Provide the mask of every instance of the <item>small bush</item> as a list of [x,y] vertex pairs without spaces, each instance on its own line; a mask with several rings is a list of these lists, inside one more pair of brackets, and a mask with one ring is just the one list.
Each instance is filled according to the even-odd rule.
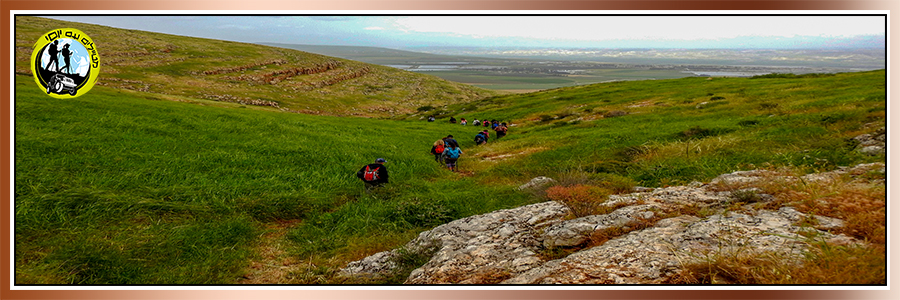
[[695,126],[683,131],[678,133],[677,137],[683,140],[690,139],[700,139],[705,137],[718,135],[722,133],[722,130],[712,129],[703,128],[699,126]]
[[601,187],[610,190],[613,194],[617,194],[630,193],[637,184],[637,182],[631,178],[615,174],[603,173],[597,174],[592,174],[592,179]]
[[539,116],[541,122],[548,122],[555,119],[553,116],[544,114]]
[[612,112],[605,113],[603,116],[606,118],[618,117],[627,115],[628,113],[624,111],[610,111]]
[[567,206],[576,217],[582,217],[599,213],[602,205],[608,198],[610,191],[596,186],[584,185],[579,184],[571,187],[559,186],[553,186],[547,190],[547,197],[552,200],[560,202]]
[[758,202],[762,200],[761,196],[753,189],[742,189],[740,190],[735,190],[730,193],[731,198],[736,202],[749,203],[754,203]]
[[759,121],[753,120],[744,120],[739,122],[738,121],[738,125],[743,127],[747,127],[752,126],[759,124]]
[[725,100],[727,98],[719,96],[713,96],[715,97],[711,97],[710,100],[711,101],[721,100]]
[[389,216],[391,220],[404,222],[417,227],[429,227],[439,225],[453,220],[452,210],[433,200],[428,200],[424,201],[417,199],[411,200],[404,200],[397,204]]
[[772,103],[764,102],[766,103],[762,103],[759,105],[760,109],[767,110],[769,110],[777,108],[779,106],[778,103]]
[[425,105],[427,106],[424,106],[417,108],[417,111],[422,112],[430,111],[435,109],[436,108],[430,105]]
[[561,119],[575,115],[575,112],[570,109],[566,109],[558,114],[557,118]]

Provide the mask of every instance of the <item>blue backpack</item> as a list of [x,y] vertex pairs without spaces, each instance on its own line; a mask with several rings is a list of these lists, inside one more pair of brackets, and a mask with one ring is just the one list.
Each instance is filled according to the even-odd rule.
[[454,159],[458,158],[460,154],[461,150],[459,148],[453,149],[454,148],[449,148],[444,151],[447,152],[449,158]]

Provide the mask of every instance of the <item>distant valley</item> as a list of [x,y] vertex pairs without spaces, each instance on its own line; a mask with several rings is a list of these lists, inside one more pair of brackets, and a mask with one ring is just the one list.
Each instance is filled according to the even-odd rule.
[[309,45],[291,44],[265,44],[272,46],[281,47],[393,67],[409,71],[432,75],[448,80],[469,84],[483,88],[517,93],[602,82],[655,79],[670,79],[696,76],[713,77],[746,77],[774,73],[791,73],[795,74],[852,72],[885,69],[886,57],[884,49],[784,50],[673,49],[607,49],[509,48],[505,49],[460,47],[424,48],[411,51],[373,47]]

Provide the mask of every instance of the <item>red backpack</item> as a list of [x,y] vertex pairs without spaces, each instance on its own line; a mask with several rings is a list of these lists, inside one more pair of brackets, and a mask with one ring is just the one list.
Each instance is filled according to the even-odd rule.
[[370,169],[369,166],[366,166],[366,169],[364,173],[364,180],[367,181],[373,181],[378,180],[378,171],[381,167],[377,167],[374,169]]
[[435,152],[439,154],[439,153],[443,153],[444,151],[444,145],[443,144],[435,146]]

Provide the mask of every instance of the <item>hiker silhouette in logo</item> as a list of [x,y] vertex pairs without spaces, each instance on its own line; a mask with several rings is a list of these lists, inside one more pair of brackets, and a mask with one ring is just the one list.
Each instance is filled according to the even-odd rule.
[[65,73],[67,74],[71,74],[70,65],[70,58],[73,53],[69,48],[70,44],[65,44],[62,50],[60,51],[64,58],[65,67],[64,65],[61,69],[65,69]]
[[58,52],[59,52],[57,47],[58,45],[58,40],[54,40],[49,46],[48,52],[50,59],[49,63],[47,64],[46,69],[47,71],[51,71],[50,66],[55,63],[55,67],[54,72],[58,72],[59,70]]
[[357,173],[357,177],[364,181],[366,193],[370,193],[375,188],[381,186],[386,183],[388,183],[388,171],[383,164],[387,161],[382,158],[377,158],[373,164],[369,164],[361,168]]

